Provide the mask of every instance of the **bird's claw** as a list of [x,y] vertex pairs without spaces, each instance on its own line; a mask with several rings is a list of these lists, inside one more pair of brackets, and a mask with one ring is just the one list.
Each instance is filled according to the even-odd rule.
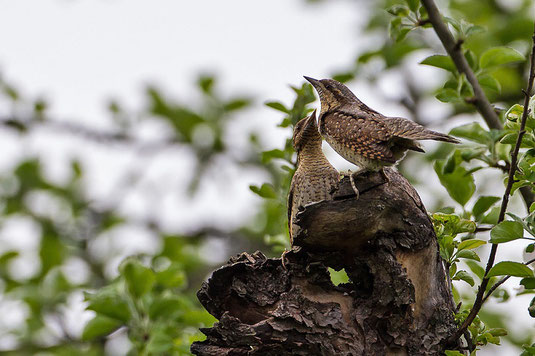
[[284,269],[284,270],[288,270],[288,268],[286,266],[286,254],[290,252],[292,250],[287,250],[285,249],[281,256],[281,262]]
[[359,199],[360,194],[358,188],[357,189],[355,182],[353,173],[349,175],[350,181],[350,183],[352,188],[356,195],[356,199]]
[[354,177],[359,174],[360,174],[360,171],[354,172],[350,171],[352,170],[342,171],[341,174],[343,176],[349,176],[351,186],[356,196],[356,199],[359,199],[359,195],[360,195],[358,188],[356,186],[355,179]]

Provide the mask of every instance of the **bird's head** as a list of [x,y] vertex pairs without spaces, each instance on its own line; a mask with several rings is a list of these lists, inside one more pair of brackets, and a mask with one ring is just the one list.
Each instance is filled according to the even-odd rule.
[[305,76],[304,78],[311,83],[318,93],[321,101],[321,114],[322,114],[332,109],[347,103],[356,102],[360,103],[360,101],[351,91],[347,86],[333,79],[323,79],[319,80]]
[[322,138],[319,133],[316,121],[316,110],[308,117],[302,119],[295,125],[293,133],[293,145],[296,152],[300,152],[305,145],[313,144],[317,144],[321,147]]

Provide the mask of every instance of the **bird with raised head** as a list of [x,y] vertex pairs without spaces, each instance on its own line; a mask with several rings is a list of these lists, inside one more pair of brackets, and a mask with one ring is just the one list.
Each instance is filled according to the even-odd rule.
[[434,131],[412,121],[401,117],[388,117],[370,108],[358,99],[348,87],[334,79],[325,79],[319,80],[305,76],[304,78],[311,83],[318,93],[321,104],[321,109],[319,117],[319,130],[321,134],[334,150],[344,158],[360,168],[350,176],[353,188],[358,195],[353,179],[355,175],[368,171],[380,171],[384,175],[383,167],[393,165],[402,160],[408,150],[424,152],[417,140],[434,140],[452,143],[459,143],[459,141],[451,136]]
[[290,240],[293,245],[293,238],[297,227],[294,223],[296,215],[300,208],[314,202],[332,199],[332,194],[336,190],[340,177],[339,173],[330,163],[325,156],[322,150],[322,139],[317,127],[316,118],[316,110],[311,115],[299,121],[294,127],[293,140],[293,144],[294,148],[297,153],[297,168],[291,182],[288,199],[288,220],[290,236]]

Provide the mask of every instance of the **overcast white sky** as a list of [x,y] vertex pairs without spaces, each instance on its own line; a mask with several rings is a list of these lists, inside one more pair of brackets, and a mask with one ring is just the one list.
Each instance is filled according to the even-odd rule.
[[[131,109],[144,107],[144,87],[149,83],[155,83],[167,93],[183,99],[191,98],[190,90],[199,72],[211,71],[219,75],[221,87],[229,92],[255,95],[259,106],[239,121],[246,126],[262,127],[270,133],[267,144],[278,145],[289,133],[273,128],[281,118],[276,112],[261,106],[262,102],[274,99],[290,102],[292,94],[286,85],[300,83],[303,75],[325,78],[336,69],[348,67],[365,39],[358,36],[358,18],[366,15],[365,2],[330,1],[328,5],[306,5],[300,0],[281,0],[259,1],[243,0],[211,1],[159,0],[155,1],[129,0],[0,0],[0,73],[8,81],[15,84],[25,95],[46,97],[51,104],[51,115],[62,119],[79,120],[91,125],[106,125],[106,104],[109,98],[116,98]],[[104,197],[113,192],[113,172],[139,162],[139,157],[113,152],[114,160],[107,159],[110,151],[96,145],[81,147],[77,141],[58,138],[54,145],[47,145],[47,135],[33,135],[24,142],[12,135],[0,134],[4,153],[0,161],[0,168],[5,168],[26,150],[33,152],[45,152],[51,176],[62,174],[63,161],[80,154],[87,161],[92,195]],[[229,177],[237,182],[227,193],[215,186],[207,186],[194,202],[168,198],[160,206],[170,227],[193,227],[200,221],[239,221],[250,212],[249,205],[256,199],[247,189],[248,184],[262,182],[262,176],[235,171]],[[170,175],[168,165],[173,156],[165,155],[149,166],[155,171],[152,180],[185,182],[186,176],[179,173],[192,165],[184,154],[175,160],[179,168]],[[381,104],[385,113],[393,109],[359,84],[359,96],[373,107]],[[143,212],[141,201],[132,196],[128,209],[134,214]],[[215,197],[219,198],[225,209],[209,204]],[[384,90],[396,91],[397,85],[391,80]],[[139,236],[135,243],[150,243],[145,237]],[[426,73],[437,74],[428,68],[421,68]]]

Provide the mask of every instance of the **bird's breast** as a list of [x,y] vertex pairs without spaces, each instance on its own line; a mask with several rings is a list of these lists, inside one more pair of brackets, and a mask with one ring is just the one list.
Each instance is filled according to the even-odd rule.
[[377,171],[385,166],[389,166],[393,164],[389,162],[383,161],[376,159],[371,159],[364,156],[360,154],[356,151],[332,138],[333,137],[325,136],[326,140],[333,149],[341,156],[348,161],[358,166],[359,168],[372,171]]

